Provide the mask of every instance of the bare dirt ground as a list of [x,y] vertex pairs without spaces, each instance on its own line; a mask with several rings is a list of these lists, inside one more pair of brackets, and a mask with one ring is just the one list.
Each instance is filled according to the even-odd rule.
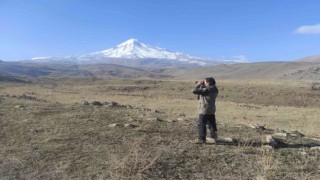
[[[218,144],[195,145],[188,142],[197,137],[197,97],[191,93],[194,83],[189,81],[134,79],[74,79],[67,78],[63,79],[38,79],[29,84],[23,83],[0,83],[0,175],[1,179],[316,179],[320,178],[319,147],[320,92],[311,90],[309,83],[285,81],[223,81],[216,83],[220,91],[217,101],[217,115],[219,138]],[[275,135],[280,145],[271,149],[265,141],[266,135]],[[249,125],[261,125],[265,128],[252,129]]]

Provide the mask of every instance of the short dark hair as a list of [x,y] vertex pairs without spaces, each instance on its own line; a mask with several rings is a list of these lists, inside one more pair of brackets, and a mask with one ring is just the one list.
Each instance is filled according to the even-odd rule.
[[216,83],[215,79],[212,77],[208,77],[204,79],[210,84],[208,85],[215,85]]

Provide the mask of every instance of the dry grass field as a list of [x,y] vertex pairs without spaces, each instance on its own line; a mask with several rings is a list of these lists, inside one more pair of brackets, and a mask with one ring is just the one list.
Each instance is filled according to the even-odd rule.
[[[215,144],[197,145],[192,144],[188,141],[197,137],[197,97],[191,93],[194,84],[193,80],[139,79],[97,78],[72,78],[50,79],[34,79],[29,83],[0,83],[0,179],[260,179],[320,179],[320,151],[314,148],[320,145],[320,122],[320,91],[311,90],[309,83],[301,81],[257,81],[251,80],[233,81],[229,80],[217,81],[217,85],[220,91],[217,101],[217,118],[220,143]],[[266,135],[286,132],[287,136],[280,136],[277,140],[282,144],[272,149],[268,148],[265,139]],[[247,126],[251,124],[263,125],[266,129],[254,129]],[[234,142],[228,142],[224,138],[232,138]],[[108,126],[117,122],[115,127]]]

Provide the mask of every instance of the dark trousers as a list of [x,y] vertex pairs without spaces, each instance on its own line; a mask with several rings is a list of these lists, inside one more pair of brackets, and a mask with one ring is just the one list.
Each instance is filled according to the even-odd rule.
[[208,123],[210,131],[210,136],[213,137],[217,130],[215,114],[199,114],[198,128],[199,132],[199,139],[204,140],[205,140],[207,132],[206,133],[207,129],[206,127],[207,123]]

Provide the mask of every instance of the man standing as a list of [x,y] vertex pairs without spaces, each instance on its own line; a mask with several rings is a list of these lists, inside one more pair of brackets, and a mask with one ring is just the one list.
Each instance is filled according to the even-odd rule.
[[211,77],[207,78],[206,77],[204,81],[199,81],[195,87],[192,92],[198,95],[199,103],[199,114],[198,127],[199,135],[198,139],[190,141],[193,143],[197,144],[201,144],[206,143],[206,134],[207,136],[206,127],[207,122],[209,124],[210,134],[210,138],[207,139],[214,143],[217,139],[217,129],[215,115],[216,108],[215,103],[216,98],[218,94],[218,88],[217,90],[215,79]]

